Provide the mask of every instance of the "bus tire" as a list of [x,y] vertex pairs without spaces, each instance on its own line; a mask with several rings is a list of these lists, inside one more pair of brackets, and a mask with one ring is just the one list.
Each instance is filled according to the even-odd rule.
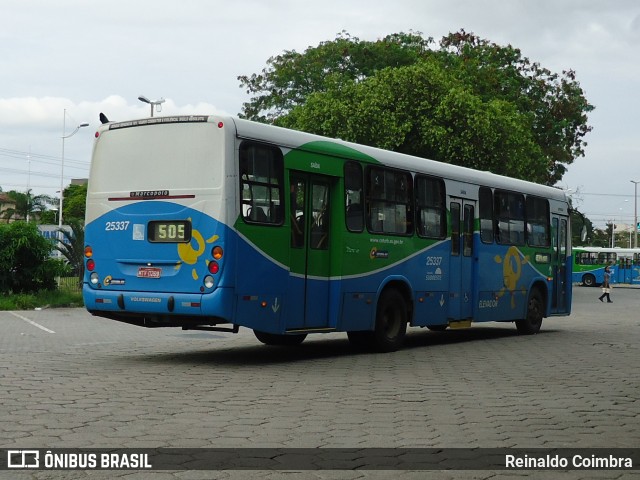
[[383,352],[390,352],[398,350],[403,344],[407,328],[408,314],[408,310],[404,296],[398,290],[392,289],[384,290],[379,299],[376,312],[376,319],[374,331],[371,334],[371,345],[376,351]]
[[268,333],[256,330],[254,330],[254,334],[258,340],[262,343],[266,345],[279,346],[295,346],[301,344],[305,339],[307,335],[305,334],[285,335]]
[[515,322],[519,334],[528,335],[539,333],[541,326],[544,314],[543,298],[538,288],[533,288],[530,293],[528,299],[526,317],[523,319]]
[[582,279],[583,286],[592,287],[596,286],[596,280],[593,274],[585,274]]

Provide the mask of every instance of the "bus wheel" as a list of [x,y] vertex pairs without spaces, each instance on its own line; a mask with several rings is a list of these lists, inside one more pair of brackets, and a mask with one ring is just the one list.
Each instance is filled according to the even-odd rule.
[[254,333],[257,339],[264,344],[268,345],[291,346],[295,346],[301,344],[307,336],[306,334],[286,335],[275,334],[258,331],[254,329]]
[[585,274],[583,277],[583,285],[588,287],[592,287],[596,285],[596,281],[594,276],[591,274]]
[[371,333],[372,347],[376,350],[382,352],[389,352],[397,350],[402,346],[406,332],[408,316],[406,302],[402,294],[394,289],[390,289],[383,292],[378,302],[376,316],[375,329]]
[[526,318],[515,322],[519,333],[529,335],[538,333],[541,327],[544,311],[542,297],[538,289],[533,288],[529,295],[526,316]]

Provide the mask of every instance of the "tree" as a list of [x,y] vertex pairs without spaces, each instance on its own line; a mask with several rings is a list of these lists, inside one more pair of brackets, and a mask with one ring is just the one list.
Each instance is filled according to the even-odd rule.
[[388,67],[399,67],[414,64],[421,55],[426,52],[433,39],[424,39],[420,34],[408,33],[393,34],[375,42],[361,41],[344,31],[333,41],[322,42],[316,47],[310,47],[302,54],[295,51],[288,51],[267,60],[267,65],[260,74],[237,77],[246,91],[255,96],[243,106],[241,117],[264,122],[272,122],[297,106],[302,105],[311,94],[324,91],[328,83],[338,81],[361,80],[369,77],[379,70]]
[[35,224],[19,221],[4,225],[0,224],[0,293],[30,293],[42,290],[51,290],[56,288],[55,277],[57,271],[57,263],[49,257],[54,246],[39,233]]
[[594,109],[587,101],[573,70],[565,70],[559,75],[522,56],[520,50],[510,45],[503,47],[462,30],[442,38],[440,53],[445,55],[446,61],[455,67],[453,71],[483,99],[502,99],[516,106],[518,110],[531,116],[531,130],[546,162],[549,177],[544,183],[552,185],[561,179],[566,170],[566,166],[579,156],[584,156],[584,136],[593,129],[587,125],[587,114]]
[[568,71],[559,76],[522,57],[520,51],[510,46],[502,47],[462,31],[442,39],[438,48],[432,48],[433,40],[414,33],[391,35],[375,42],[363,42],[344,33],[332,42],[324,42],[299,54],[294,51],[270,58],[261,74],[239,77],[242,86],[255,96],[242,108],[244,117],[438,160],[548,184],[555,184],[575,157],[584,155],[582,138],[589,130],[586,113],[594,109],[585,99],[573,72]]
[[87,184],[79,185],[71,184],[64,190],[63,211],[63,219],[66,223],[71,224],[71,220],[79,220],[84,223],[86,207]]

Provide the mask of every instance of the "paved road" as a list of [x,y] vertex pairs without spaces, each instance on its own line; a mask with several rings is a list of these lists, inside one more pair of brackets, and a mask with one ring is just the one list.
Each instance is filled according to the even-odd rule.
[[[607,448],[640,446],[640,289],[616,288],[612,295],[613,305],[597,302],[598,289],[575,287],[573,316],[546,320],[538,336],[517,336],[515,326],[495,324],[439,333],[410,328],[406,348],[392,354],[355,353],[343,334],[314,335],[297,348],[268,347],[260,345],[249,330],[236,334],[182,331],[174,329],[146,329],[92,317],[82,309],[0,312],[0,448],[231,447],[430,447]],[[120,472],[39,472],[0,472],[2,478],[248,478],[404,478],[513,478],[514,472],[463,471],[451,472],[326,471],[289,472],[203,471],[142,473]],[[563,478],[634,478],[633,472],[572,471]],[[557,478],[559,472],[525,471],[517,475],[538,478]]]

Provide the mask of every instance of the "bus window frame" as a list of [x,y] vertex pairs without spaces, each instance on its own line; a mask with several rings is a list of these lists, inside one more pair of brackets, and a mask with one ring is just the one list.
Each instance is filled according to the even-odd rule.
[[[526,204],[525,195],[519,192],[497,189],[494,192],[494,236],[496,243],[503,245],[526,246]],[[509,240],[503,239],[505,231],[499,225],[505,221],[509,228],[506,232]],[[498,208],[498,203],[505,196],[507,200],[506,209]],[[512,221],[517,222],[521,222],[522,228],[514,231],[511,227]],[[518,206],[521,210],[521,215],[516,215],[520,212],[511,212],[511,206],[519,202]],[[514,241],[514,233],[518,235],[517,241]],[[507,216],[500,215],[503,211],[507,212]],[[515,222],[514,226],[518,225]]]
[[[550,205],[548,199],[533,195],[527,195],[525,202],[525,233],[527,245],[534,247],[549,248],[551,244],[551,226],[549,222],[551,217],[550,212]],[[543,243],[535,243],[531,241],[539,235],[534,236],[534,226],[540,226],[544,226],[545,242]],[[540,223],[543,218],[542,216],[532,217],[531,212],[533,209],[538,213],[539,208],[542,204],[544,202],[544,224]],[[531,220],[536,220],[535,222]]]
[[[414,180],[414,185],[413,192],[415,204],[414,208],[416,220],[416,232],[419,237],[433,239],[443,239],[447,237],[447,222],[446,199],[446,184],[442,178],[434,176],[422,174],[416,174]],[[437,212],[439,219],[439,227],[440,231],[438,235],[430,235],[422,221],[421,214],[421,209],[427,209],[431,212]],[[438,202],[434,204],[421,204],[421,182],[425,188],[437,184],[439,188],[439,195]]]
[[[365,201],[364,182],[364,175],[362,166],[359,162],[353,161],[346,161],[344,165],[344,188],[345,210],[345,225],[348,231],[354,233],[360,233],[364,231],[365,221],[364,216],[365,210],[364,205]],[[348,203],[350,190],[354,192],[358,190],[350,187],[359,187],[360,195],[360,203]],[[355,166],[359,172],[355,172],[355,167],[351,173],[347,170]],[[352,180],[359,180],[359,185],[350,182]]]
[[[411,172],[404,170],[380,166],[367,166],[365,169],[365,220],[368,232],[373,234],[382,235],[389,235],[407,237],[413,236],[415,223],[413,211],[414,198],[413,185],[413,178]],[[373,202],[384,204],[385,211],[392,204],[396,209],[398,205],[405,205],[405,211],[404,220],[405,226],[405,232],[397,232],[384,230],[384,222],[382,230],[375,230],[372,224]],[[394,193],[397,180],[403,176],[405,177],[407,189],[406,197],[406,201],[399,201],[396,199],[388,199],[382,196],[375,196],[371,185],[372,173],[377,171],[384,174],[383,179],[383,191],[386,192],[387,182],[387,174],[394,175]],[[399,222],[394,222],[397,226]]]
[[[249,140],[243,140],[239,147],[238,160],[238,165],[240,212],[243,221],[248,224],[275,227],[281,227],[284,223],[284,157],[281,149],[274,145],[266,143]],[[268,177],[268,181],[260,181],[248,179],[249,173],[246,174],[247,178],[243,172],[243,152],[252,147],[255,148],[262,148],[266,151],[271,151],[274,155],[271,164],[267,168],[269,173]],[[244,186],[248,184],[250,193],[253,186],[264,187],[269,194],[269,203],[273,205],[268,210],[276,208],[275,214],[269,212],[269,216],[259,204],[253,204],[254,199],[252,194],[252,198],[247,202],[244,198]],[[264,216],[267,220],[251,218],[251,214],[254,208],[258,208],[263,212]],[[274,199],[273,194],[274,191],[278,192],[279,202],[277,205],[273,204]],[[246,216],[244,209],[245,205],[249,205]],[[268,219],[270,214],[273,219]],[[255,177],[255,172],[251,174]],[[247,158],[247,167],[249,162]]]
[[[480,237],[483,244],[493,244],[495,239],[494,228],[494,203],[493,192],[490,187],[480,186],[479,193],[478,211],[480,227]],[[488,204],[487,202],[487,198],[482,198],[487,196],[488,192]],[[486,217],[485,213],[489,213],[489,217]]]

